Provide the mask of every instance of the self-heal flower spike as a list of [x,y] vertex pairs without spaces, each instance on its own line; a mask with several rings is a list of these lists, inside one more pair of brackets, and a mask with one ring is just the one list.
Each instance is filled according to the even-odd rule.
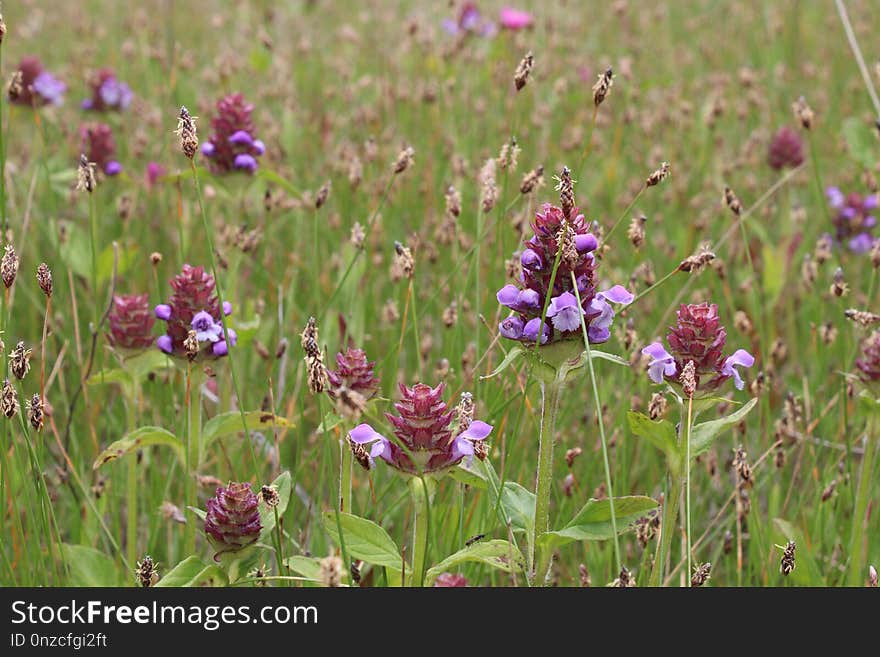
[[877,221],[875,214],[880,203],[880,194],[875,194],[863,196],[854,192],[844,195],[838,187],[829,187],[826,191],[829,204],[836,212],[833,219],[836,230],[836,237],[838,242],[847,246],[852,252],[861,254],[871,250],[873,243],[872,232],[876,225]]
[[207,501],[204,530],[209,540],[217,551],[215,559],[222,553],[239,551],[257,541],[262,528],[259,511],[259,500],[248,483],[231,482],[225,487],[217,487],[215,496]]
[[10,85],[9,98],[12,103],[33,107],[39,107],[47,105],[62,105],[67,85],[45,70],[39,58],[31,56],[27,56],[22,58],[14,77],[14,84]]
[[[165,353],[179,357],[206,358],[215,358],[227,355],[229,346],[234,346],[237,339],[235,331],[225,326],[224,318],[232,313],[232,304],[225,302],[222,309],[216,294],[214,278],[201,267],[192,267],[186,263],[181,272],[169,282],[174,291],[168,303],[157,305],[154,310],[155,317],[166,322],[166,334],[158,338],[156,345]],[[190,335],[190,331],[194,333],[196,351],[187,350],[185,343]]]
[[858,369],[860,378],[867,383],[875,383],[880,381],[880,330],[875,330],[866,338],[862,342],[859,356],[854,363]]
[[136,350],[149,348],[153,343],[154,339],[152,332],[155,320],[147,294],[139,295],[114,295],[112,304],[108,317],[110,329],[108,339],[113,346],[124,349]]
[[444,387],[442,383],[435,388],[420,383],[410,388],[400,384],[402,399],[394,405],[399,415],[386,414],[396,440],[391,440],[378,432],[370,424],[360,424],[348,433],[352,444],[370,447],[369,457],[370,465],[378,458],[404,473],[412,475],[429,474],[440,476],[447,470],[464,460],[470,461],[478,451],[476,446],[492,432],[492,426],[480,420],[460,421],[453,427],[453,412],[442,398]]
[[81,141],[81,152],[85,154],[88,160],[95,165],[108,176],[118,175],[122,170],[122,165],[115,159],[116,149],[115,141],[110,126],[102,123],[94,123],[83,126],[80,131]]
[[782,127],[773,137],[768,148],[767,162],[772,169],[779,170],[789,167],[794,168],[800,166],[804,161],[803,144],[800,135],[789,127]]
[[211,121],[213,132],[210,138],[202,144],[201,153],[208,160],[211,171],[215,173],[226,173],[234,171],[255,172],[258,167],[257,158],[265,153],[265,145],[256,136],[256,130],[252,117],[254,106],[246,102],[241,94],[231,94],[218,101],[215,115]]
[[133,93],[127,84],[118,80],[113,70],[106,67],[96,72],[88,82],[92,93],[91,97],[82,101],[81,108],[90,111],[101,111],[114,110],[121,111],[127,109],[133,100]]
[[737,389],[743,390],[745,384],[737,367],[753,367],[755,358],[744,349],[739,349],[726,358],[723,353],[726,343],[726,328],[720,324],[716,304],[701,304],[681,305],[677,313],[677,324],[669,329],[667,336],[669,352],[660,341],[649,344],[641,350],[642,354],[649,357],[648,370],[649,378],[656,383],[668,382],[681,385],[680,378],[687,363],[693,363],[693,375],[697,391],[712,391],[725,381],[732,378]]
[[[508,339],[534,343],[540,335],[541,345],[564,339],[582,339],[582,321],[586,324],[589,341],[597,344],[609,340],[611,325],[615,314],[611,304],[628,305],[635,297],[619,284],[601,292],[596,285],[596,260],[593,253],[598,247],[598,240],[589,230],[585,219],[575,206],[569,176],[563,171],[560,187],[563,208],[546,204],[538,211],[532,225],[533,235],[525,244],[520,257],[521,271],[519,283],[506,285],[496,293],[499,303],[514,312],[499,324],[499,334]],[[561,250],[559,264],[551,291],[550,284],[557,255]],[[541,315],[548,296],[546,324],[541,325]],[[572,275],[578,285],[576,295]]]

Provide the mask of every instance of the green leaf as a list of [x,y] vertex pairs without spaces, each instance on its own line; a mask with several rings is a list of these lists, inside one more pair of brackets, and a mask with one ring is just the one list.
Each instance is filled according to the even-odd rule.
[[488,375],[480,377],[480,380],[484,380],[492,378],[504,371],[518,359],[523,356],[525,351],[523,347],[516,345],[509,350],[502,361],[494,371]]
[[849,117],[843,123],[843,133],[849,152],[856,161],[867,169],[873,168],[878,156],[877,149],[871,145],[876,142],[872,133],[874,129],[856,117]]
[[690,450],[692,459],[708,451],[715,440],[722,431],[739,423],[757,403],[757,398],[753,398],[738,410],[722,418],[698,424],[692,427],[690,439]]
[[487,489],[487,480],[484,474],[468,467],[462,463],[456,467],[451,468],[448,473],[451,477],[460,483],[482,490]]
[[664,454],[667,459],[667,466],[671,472],[678,472],[679,449],[675,427],[670,421],[662,420],[654,421],[644,414],[634,411],[628,411],[627,416],[628,424],[633,434],[644,439]]
[[762,285],[766,299],[767,307],[774,307],[785,281],[786,249],[786,245],[778,246],[766,243],[762,247]]
[[268,71],[272,61],[272,53],[264,46],[261,44],[252,49],[249,58],[250,65],[258,74],[264,74]]
[[95,470],[107,463],[142,448],[153,445],[166,445],[171,447],[182,463],[185,459],[182,444],[175,436],[164,428],[153,426],[145,426],[137,429],[127,434],[121,439],[112,443],[100,453],[93,464]]
[[[549,547],[562,545],[573,541],[602,540],[612,538],[614,534],[611,519],[611,505],[608,499],[598,500],[591,498],[565,528],[543,534],[538,541]],[[653,498],[643,496],[614,497],[615,518],[618,534],[629,530],[633,522],[659,505]]]
[[206,511],[197,507],[189,506],[188,505],[187,509],[196,515],[200,519],[205,522],[206,516]]
[[[203,444],[206,447],[219,437],[244,431],[240,411],[232,411],[217,415],[207,422],[204,427],[202,433]],[[244,412],[245,423],[249,431],[256,430],[271,430],[275,427],[280,429],[293,426],[287,419],[269,412],[256,411]]]
[[[374,522],[343,512],[339,512],[339,525],[341,526],[346,549],[349,555],[375,565],[401,569],[402,559],[399,548],[385,530]],[[323,519],[325,528],[335,542],[339,543],[339,534],[337,523],[336,512],[331,511],[323,513]]]
[[516,482],[504,482],[501,498],[501,505],[506,517],[510,521],[512,529],[531,532],[534,526],[535,495]]
[[307,557],[299,555],[296,555],[285,559],[284,563],[289,569],[301,576],[318,581],[320,581],[321,577],[320,572],[321,568],[319,559],[311,557]]
[[475,543],[460,550],[429,569],[426,574],[426,585],[430,585],[437,576],[464,562],[476,562],[483,563],[506,572],[519,571],[523,570],[525,561],[518,548],[505,540],[496,539]]
[[315,430],[317,434],[322,434],[326,433],[342,423],[344,419],[332,410],[326,413],[321,423]]
[[223,572],[217,565],[204,563],[198,556],[190,556],[179,563],[160,578],[155,587],[192,587],[216,584],[226,584],[226,578]]
[[61,548],[64,554],[64,558],[70,570],[70,576],[65,585],[79,587],[115,587],[121,585],[118,567],[114,559],[99,550],[83,545],[62,544]]
[[487,478],[487,488],[493,508],[497,510],[500,523],[505,527],[509,526],[515,531],[525,531],[529,536],[534,526],[535,495],[515,482],[506,482],[502,485],[498,476],[490,462],[487,458],[482,462]]
[[291,494],[292,486],[291,475],[289,471],[285,471],[274,480],[271,485],[276,488],[279,496],[279,504],[273,509],[262,503],[260,510],[262,529],[261,536],[266,542],[271,543],[271,532],[274,530],[276,522],[276,509],[278,518],[282,517],[288,505]]
[[156,349],[149,349],[125,359],[123,367],[106,369],[92,375],[87,381],[87,385],[117,384],[115,383],[128,384],[136,380],[143,380],[149,373],[171,367],[168,357]]

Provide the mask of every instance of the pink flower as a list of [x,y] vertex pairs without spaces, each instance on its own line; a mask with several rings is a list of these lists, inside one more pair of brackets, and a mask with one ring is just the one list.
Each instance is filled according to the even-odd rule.
[[510,7],[502,7],[500,14],[500,23],[503,28],[515,31],[524,29],[532,26],[534,22],[534,17],[528,12]]

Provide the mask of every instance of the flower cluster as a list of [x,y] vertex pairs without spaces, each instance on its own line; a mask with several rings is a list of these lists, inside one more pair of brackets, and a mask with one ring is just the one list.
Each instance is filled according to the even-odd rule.
[[443,29],[450,35],[466,35],[471,34],[484,37],[488,37],[494,35],[497,29],[496,25],[492,21],[485,18],[477,7],[475,3],[471,2],[465,2],[462,7],[456,19],[444,19],[442,22]]
[[337,353],[336,358],[337,370],[327,370],[327,377],[329,384],[327,391],[336,404],[338,411],[348,417],[359,418],[365,408],[365,403],[375,395],[379,387],[379,379],[374,376],[375,361],[369,361],[363,350],[350,347],[344,352]]
[[849,249],[855,253],[864,253],[870,250],[873,242],[871,231],[876,224],[876,217],[871,213],[877,209],[880,202],[880,194],[863,195],[853,192],[845,196],[838,187],[830,187],[825,191],[830,205],[837,213],[833,219],[836,230],[836,237],[839,243],[846,243]]
[[201,153],[209,160],[210,168],[214,173],[225,173],[236,170],[252,173],[258,168],[257,158],[265,153],[265,144],[255,136],[255,128],[251,115],[255,106],[246,102],[241,94],[231,94],[218,101],[216,108],[216,114],[211,121],[213,132],[209,140],[202,144]]
[[210,541],[218,551],[218,555],[225,552],[234,552],[250,545],[258,540],[262,528],[259,511],[259,500],[248,483],[230,482],[227,487],[218,487],[214,497],[207,501],[204,530]]
[[21,60],[17,70],[13,76],[13,80],[9,88],[9,98],[12,103],[34,107],[49,105],[63,105],[64,94],[67,88],[66,84],[56,78],[49,72],[45,70],[39,58],[32,56],[25,56]]
[[697,390],[712,391],[729,378],[733,378],[737,389],[743,389],[745,383],[736,367],[751,367],[755,361],[754,357],[741,348],[726,358],[723,354],[727,336],[725,327],[720,324],[716,304],[701,303],[697,304],[681,305],[677,313],[677,324],[669,329],[667,339],[671,353],[666,350],[661,342],[655,342],[643,348],[641,353],[651,358],[648,368],[649,377],[656,383],[662,383],[665,379],[676,384],[687,363],[693,363],[693,374]]
[[500,9],[499,21],[502,28],[513,31],[516,31],[532,27],[534,23],[534,17],[529,12],[511,7],[507,6]]
[[135,350],[149,348],[153,343],[152,329],[155,321],[147,294],[138,295],[114,295],[113,303],[108,316],[110,331],[108,338],[112,345],[119,348]]
[[[154,312],[157,318],[166,322],[166,334],[157,339],[156,344],[165,353],[180,357],[221,357],[227,355],[229,344],[235,345],[237,337],[235,331],[224,327],[222,318],[231,314],[233,308],[229,302],[224,302],[222,312],[215,290],[215,279],[201,267],[195,267],[185,264],[180,274],[170,281],[173,292],[168,304],[157,305]],[[185,342],[192,336],[196,342],[196,354],[190,353]]]
[[[534,235],[526,243],[520,257],[521,266],[520,285],[508,284],[496,293],[500,303],[514,312],[499,324],[499,331],[505,338],[527,342],[535,342],[540,334],[541,344],[578,335],[581,331],[581,317],[583,316],[591,343],[603,343],[610,337],[610,327],[615,314],[609,303],[630,304],[635,297],[619,284],[601,292],[596,289],[596,261],[593,254],[598,245],[595,236],[589,232],[584,216],[575,208],[570,209],[568,221],[562,209],[545,203],[532,224]],[[551,291],[550,286],[555,259],[560,248],[569,252],[561,258]],[[547,311],[552,327],[545,324],[539,332],[544,304],[549,294],[550,299]],[[572,281],[573,273],[581,303],[578,305]]]
[[[399,386],[402,397],[394,406],[400,416],[386,413],[386,417],[391,424],[396,441],[389,440],[368,424],[360,424],[348,433],[356,455],[366,445],[371,445],[367,464],[358,459],[364,465],[371,467],[378,457],[401,472],[412,475],[423,474],[440,475],[466,458],[469,462],[475,456],[485,456],[484,440],[492,430],[492,426],[482,421],[472,419],[472,403],[469,395],[463,397],[462,406],[471,408],[466,412],[451,410],[442,398],[444,383],[434,388],[419,382],[411,388],[403,385]],[[457,415],[457,422],[453,428],[453,418]]]
[[80,128],[81,144],[81,152],[86,154],[88,160],[95,165],[108,176],[118,175],[123,169],[122,165],[115,159],[116,147],[112,131],[109,125],[101,123],[90,123]]
[[776,170],[780,170],[789,167],[794,168],[799,166],[804,162],[803,144],[800,135],[794,130],[788,127],[782,127],[775,133],[770,142],[768,149],[767,161],[770,167]]
[[96,72],[89,81],[92,94],[90,98],[84,99],[81,104],[81,109],[93,111],[124,110],[129,107],[133,99],[133,93],[127,84],[118,80],[113,70],[107,67]]

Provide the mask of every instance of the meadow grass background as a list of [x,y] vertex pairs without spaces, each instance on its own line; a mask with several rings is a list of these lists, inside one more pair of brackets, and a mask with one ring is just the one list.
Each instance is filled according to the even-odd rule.
[[[626,411],[645,411],[653,390],[637,354],[672,322],[678,302],[715,301],[731,345],[756,354],[744,391],[723,390],[740,403],[757,392],[760,401],[743,426],[726,433],[692,471],[695,560],[713,563],[711,585],[840,585],[848,569],[880,561],[878,514],[870,513],[865,563],[848,565],[848,546],[865,419],[854,398],[861,385],[848,378],[863,330],[844,318],[847,307],[877,311],[875,271],[868,256],[837,249],[809,287],[800,267],[822,233],[833,232],[823,186],[867,193],[865,174],[880,175],[874,111],[832,2],[787,0],[774,3],[672,2],[650,7],[641,3],[521,3],[536,16],[533,29],[458,40],[441,30],[441,20],[458,12],[443,2],[166,2],[6,2],[1,76],[7,80],[22,55],[33,54],[69,85],[65,106],[35,111],[1,102],[9,236],[21,258],[19,277],[4,305],[6,351],[21,339],[34,348],[34,364],[45,356],[50,414],[42,434],[4,418],[0,584],[56,586],[84,581],[59,544],[93,547],[106,556],[93,583],[135,583],[126,556],[126,468],[123,460],[92,470],[99,451],[137,425],[158,425],[182,436],[185,422],[183,377],[171,368],[144,380],[141,401],[130,414],[116,385],[79,385],[88,369],[94,308],[105,309],[108,293],[149,293],[152,304],[164,302],[181,264],[210,265],[189,167],[172,132],[180,105],[189,107],[205,140],[216,99],[237,90],[254,103],[257,132],[268,147],[257,176],[200,174],[221,265],[220,279],[243,339],[232,353],[241,396],[236,404],[227,360],[213,362],[217,396],[203,400],[206,417],[235,408],[275,410],[295,425],[274,436],[271,431],[252,434],[259,475],[241,433],[214,443],[202,468],[197,507],[230,478],[261,485],[288,469],[297,488],[283,519],[287,554],[328,555],[333,549],[316,515],[336,504],[337,435],[316,433],[322,410],[306,387],[299,335],[309,316],[316,316],[328,363],[341,347],[341,323],[376,363],[384,399],[373,413],[389,409],[399,383],[446,381],[449,395],[472,391],[480,418],[494,425],[490,457],[502,478],[534,488],[540,391],[521,366],[482,382],[513,344],[495,339],[501,312],[494,293],[509,281],[506,267],[539,203],[558,201],[551,176],[571,166],[580,208],[607,231],[662,161],[671,163],[670,179],[642,194],[614,235],[600,267],[601,280],[644,292],[646,265],[658,281],[705,241],[715,244],[733,228],[715,254],[724,267],[673,276],[617,317],[606,349],[637,363],[630,369],[597,362],[615,494],[661,495],[666,469],[658,453],[629,433]],[[559,417],[551,518],[567,519],[591,496],[602,496],[604,473],[589,379],[566,391]],[[164,501],[184,509],[183,474],[169,450],[144,449],[137,462],[139,517],[135,554],[150,554],[165,571],[185,556],[182,527],[160,511]],[[484,492],[444,479],[434,503],[430,561],[437,562],[477,534],[507,539]],[[112,125],[124,174],[101,182],[94,193],[100,278],[95,290],[89,269],[89,195],[73,191],[81,124],[96,118]],[[356,470],[354,512],[379,523],[403,546],[413,522],[406,485],[382,463],[370,474]],[[775,171],[765,163],[770,136],[781,126],[798,127],[790,106],[802,94],[817,114],[799,170]],[[582,563],[597,586],[617,577],[610,541],[564,546],[553,568],[557,584],[577,585]],[[79,109],[90,70],[109,65],[137,94],[130,111],[93,118]],[[478,171],[513,135],[521,149],[515,171],[498,171],[499,202],[481,216]],[[745,448],[755,471],[739,564],[731,457],[738,444]],[[846,2],[874,81],[876,5]],[[450,183],[461,192],[460,244],[442,245],[435,236]],[[45,353],[39,353],[45,302],[32,273],[45,260],[55,280]],[[413,248],[415,278],[393,282],[389,272],[396,240]],[[631,532],[621,537],[624,563],[646,583],[644,552]],[[475,586],[523,584],[477,564],[461,570]],[[593,123],[592,83],[610,65],[615,84]],[[363,254],[340,286],[355,249],[349,238],[355,221],[364,226],[376,214]],[[522,92],[513,90],[513,69],[529,49],[535,54],[534,72]],[[779,573],[780,548],[790,538],[798,543],[798,567],[787,580]],[[120,366],[102,331],[98,336],[93,373]],[[741,228],[720,199],[728,184],[750,211]],[[263,233],[257,248],[243,253],[228,237],[241,227]],[[638,212],[647,216],[645,245],[636,250],[624,230]],[[529,196],[518,192],[523,174],[541,164],[546,185]],[[407,143],[415,150],[415,165],[396,177],[390,166]],[[584,449],[574,463],[572,496],[564,493],[565,449]],[[155,187],[144,183],[149,160],[169,171]],[[842,299],[829,292],[838,265],[850,290]],[[777,421],[796,406],[800,417],[782,434]],[[22,399],[39,389],[34,370],[22,384]],[[362,181],[350,183],[352,153],[362,162]],[[330,180],[329,200],[316,210],[314,196]],[[447,329],[441,315],[455,301],[458,317]],[[500,3],[484,2],[482,13],[495,21]],[[736,311],[746,312],[754,330],[733,323]],[[282,339],[289,344],[281,359],[273,356]],[[200,534],[199,553],[211,555]]]

